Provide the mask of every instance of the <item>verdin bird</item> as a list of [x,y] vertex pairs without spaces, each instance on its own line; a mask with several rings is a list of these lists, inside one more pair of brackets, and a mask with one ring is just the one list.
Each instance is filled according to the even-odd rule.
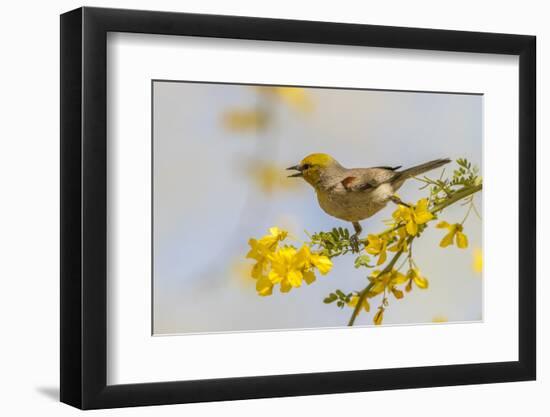
[[355,168],[349,169],[344,167],[330,155],[321,153],[315,153],[306,157],[297,165],[286,169],[299,171],[288,177],[301,177],[315,189],[320,207],[328,214],[342,220],[352,222],[355,232],[352,238],[356,243],[362,229],[359,221],[369,218],[385,207],[389,201],[399,204],[405,204],[394,194],[406,180],[442,166],[450,162],[449,158],[433,160],[404,170],[398,171],[402,166],[390,167],[386,166],[367,168]]

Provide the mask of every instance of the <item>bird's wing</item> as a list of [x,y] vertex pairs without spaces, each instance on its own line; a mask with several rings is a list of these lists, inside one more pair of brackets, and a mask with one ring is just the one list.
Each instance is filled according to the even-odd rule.
[[389,182],[397,175],[393,169],[379,167],[375,168],[360,168],[348,170],[345,177],[341,181],[341,183],[346,190],[351,192],[358,191],[363,191],[368,189],[375,188],[382,184]]
[[396,171],[396,170],[401,168],[402,167],[401,165],[399,166],[392,167],[388,166],[384,166],[374,167],[372,168],[379,169],[383,169],[387,170]]

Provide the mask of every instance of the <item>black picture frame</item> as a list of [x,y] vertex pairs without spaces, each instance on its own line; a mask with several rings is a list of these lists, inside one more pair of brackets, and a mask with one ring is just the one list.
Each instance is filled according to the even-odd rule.
[[[83,7],[61,15],[61,310],[61,401],[82,409],[88,409],[336,393],[533,380],[536,376],[536,115],[536,40],[533,36],[272,19]],[[327,44],[517,55],[519,59],[519,323],[519,361],[506,362],[266,376],[119,385],[107,385],[107,284],[106,253],[107,235],[106,56],[107,32],[121,32]]]

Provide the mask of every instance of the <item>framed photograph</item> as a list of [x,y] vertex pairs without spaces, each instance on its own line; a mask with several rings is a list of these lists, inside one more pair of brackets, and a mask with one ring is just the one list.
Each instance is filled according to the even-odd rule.
[[535,40],[533,36],[84,7],[61,15],[61,401],[85,409],[534,380],[536,373],[536,251]]

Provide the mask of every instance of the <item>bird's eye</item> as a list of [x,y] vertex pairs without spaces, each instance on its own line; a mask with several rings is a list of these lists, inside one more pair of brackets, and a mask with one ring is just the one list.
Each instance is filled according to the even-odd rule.
[[309,164],[305,164],[303,165],[302,166],[302,170],[305,170],[309,169],[311,165]]

